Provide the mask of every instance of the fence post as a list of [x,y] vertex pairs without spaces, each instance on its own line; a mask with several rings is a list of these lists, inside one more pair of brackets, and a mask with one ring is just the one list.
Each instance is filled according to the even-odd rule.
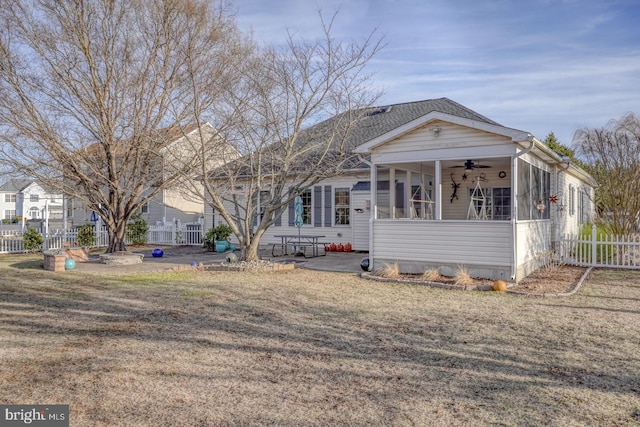
[[175,223],[176,222],[172,223],[172,227],[171,231],[173,232],[171,234],[172,236],[170,245],[173,246],[176,244],[176,233],[177,227]]
[[591,249],[591,253],[592,257],[591,264],[594,268],[597,264],[597,255],[596,251],[597,245],[596,246],[597,238],[597,227],[595,223],[592,226],[592,236]]

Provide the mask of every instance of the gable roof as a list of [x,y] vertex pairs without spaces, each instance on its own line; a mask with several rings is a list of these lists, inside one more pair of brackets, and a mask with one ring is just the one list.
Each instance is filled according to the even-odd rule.
[[[307,148],[316,144],[323,146],[328,135],[335,134],[338,128],[347,134],[343,145],[335,151],[340,151],[345,148],[351,155],[342,165],[342,170],[368,169],[368,165],[354,155],[358,153],[365,153],[374,144],[379,144],[383,142],[415,128],[424,122],[435,119],[447,120],[519,138],[531,137],[528,133],[507,128],[492,120],[462,105],[447,98],[434,99],[379,106],[347,111],[322,121],[303,130],[296,141],[297,146]],[[237,176],[247,176],[253,174],[249,166],[236,169]],[[314,150],[308,150],[307,155],[313,164]],[[268,164],[262,165],[262,171],[268,170],[272,165]],[[350,129],[344,129],[342,125],[352,123]],[[329,155],[327,162],[332,162]],[[242,157],[237,161],[242,164]],[[342,141],[338,136],[337,141]],[[220,177],[225,177],[224,172]],[[324,151],[321,147],[320,152]]]
[[[166,128],[154,130],[150,130],[140,135],[136,135],[130,138],[115,142],[114,151],[117,154],[125,153],[128,149],[128,144],[134,141],[138,143],[145,143],[150,148],[161,150],[169,146],[184,137],[189,135],[198,129],[198,124],[188,124],[184,126],[173,126]],[[84,148],[84,151],[92,155],[100,155],[102,152],[101,143],[94,143]],[[203,127],[213,127],[208,123],[204,123]]]
[[36,181],[28,179],[13,179],[0,186],[0,192],[5,192],[18,193],[22,191],[31,184]]
[[533,140],[533,136],[528,132],[506,127],[482,115],[447,98],[440,98],[433,100],[428,100],[388,106],[388,110],[372,116],[376,118],[380,116],[374,127],[376,132],[369,132],[363,140],[357,146],[355,150],[358,153],[365,153],[373,148],[426,124],[431,121],[440,120],[509,137],[516,142]]
[[375,139],[393,130],[401,127],[433,112],[438,112],[449,116],[456,117],[495,126],[501,126],[500,124],[466,107],[447,98],[435,99],[395,104],[369,109],[352,133],[351,140],[355,147]]

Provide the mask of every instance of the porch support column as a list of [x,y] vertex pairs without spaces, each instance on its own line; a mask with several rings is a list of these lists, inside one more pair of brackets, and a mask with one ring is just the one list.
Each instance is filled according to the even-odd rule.
[[396,198],[396,193],[395,172],[395,168],[391,167],[389,170],[389,195],[390,217],[391,219],[395,219],[395,214],[396,208],[395,204]]
[[435,210],[434,214],[437,221],[442,219],[442,182],[441,164],[440,160],[435,160],[435,180],[434,184],[435,192]]

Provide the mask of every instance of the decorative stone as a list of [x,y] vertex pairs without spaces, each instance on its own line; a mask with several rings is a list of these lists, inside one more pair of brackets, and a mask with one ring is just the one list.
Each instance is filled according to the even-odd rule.
[[369,271],[370,261],[368,257],[366,257],[362,259],[360,263],[361,269],[364,271]]
[[229,252],[226,256],[225,258],[227,263],[236,263],[238,260],[238,258],[236,254],[232,252]]
[[101,263],[109,265],[130,265],[142,263],[143,258],[144,254],[129,252],[115,252],[113,253],[100,255],[100,259]]

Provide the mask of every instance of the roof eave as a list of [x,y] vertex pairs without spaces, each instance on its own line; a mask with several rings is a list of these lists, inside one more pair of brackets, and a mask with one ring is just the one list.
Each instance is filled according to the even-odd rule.
[[423,126],[432,121],[442,121],[474,129],[507,137],[516,142],[527,140],[530,141],[532,137],[529,133],[515,129],[465,118],[436,111],[434,111],[396,128],[356,147],[355,152],[361,154],[370,153],[376,148],[394,139]]

